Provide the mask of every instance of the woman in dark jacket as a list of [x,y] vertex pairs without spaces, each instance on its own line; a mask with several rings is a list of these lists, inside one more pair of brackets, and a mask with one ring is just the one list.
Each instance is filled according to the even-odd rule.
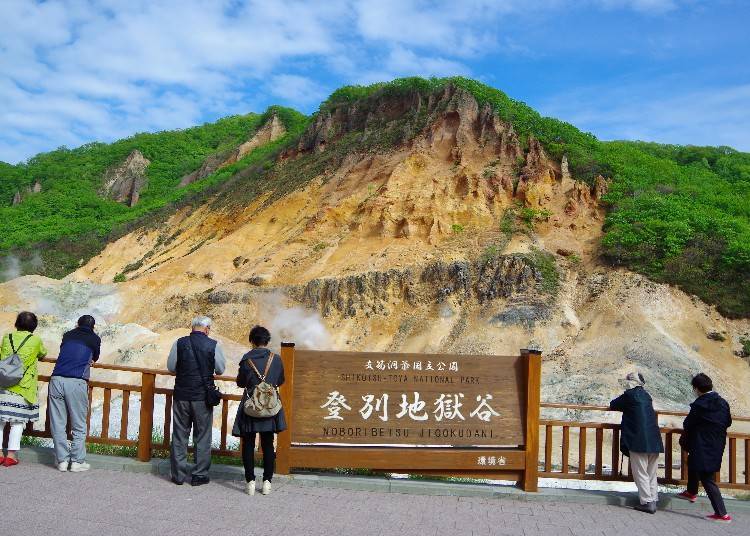
[[640,504],[636,509],[651,514],[655,513],[658,500],[657,471],[659,454],[664,452],[663,444],[656,414],[653,407],[652,398],[644,388],[645,380],[640,372],[631,372],[625,379],[627,389],[622,395],[610,402],[610,409],[622,412],[620,447],[622,453],[629,457],[634,481],[638,489]]
[[733,424],[728,403],[713,390],[712,379],[701,372],[691,380],[696,399],[690,406],[690,411],[683,423],[683,433],[680,439],[680,446],[688,452],[688,477],[687,490],[677,496],[692,502],[696,502],[699,482],[703,485],[714,510],[714,514],[707,517],[711,520],[721,522],[731,522],[731,517],[727,514],[721,493],[714,480],[714,474],[720,470],[724,451],[726,445],[727,429]]
[[249,495],[254,495],[256,489],[254,467],[254,455],[256,434],[260,434],[260,443],[263,456],[263,475],[262,494],[267,495],[271,492],[271,483],[275,466],[274,434],[285,430],[287,426],[283,407],[274,417],[258,418],[247,416],[243,410],[244,403],[248,396],[261,381],[251,362],[260,374],[264,373],[268,360],[273,356],[266,378],[266,382],[278,387],[284,383],[284,371],[280,356],[273,354],[267,347],[271,339],[270,331],[261,326],[255,326],[250,331],[249,340],[254,348],[242,357],[236,382],[239,387],[245,388],[242,400],[238,408],[232,432],[232,436],[241,437],[243,441],[242,456],[247,485],[246,490]]

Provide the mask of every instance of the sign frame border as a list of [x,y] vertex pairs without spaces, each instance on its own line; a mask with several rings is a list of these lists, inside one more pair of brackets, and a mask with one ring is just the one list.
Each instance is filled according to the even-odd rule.
[[[537,350],[521,349],[520,354],[526,365],[526,415],[522,416],[526,429],[526,444],[517,449],[442,447],[434,448],[424,447],[309,446],[292,445],[291,440],[294,423],[294,384],[295,344],[291,342],[281,342],[281,358],[284,366],[286,381],[280,388],[280,395],[287,422],[287,430],[278,434],[277,445],[276,472],[287,476],[294,469],[328,469],[339,468],[366,469],[431,476],[452,476],[482,478],[513,479],[525,491],[534,492],[538,491],[538,465],[541,365],[542,353]],[[509,462],[500,469],[496,466],[477,466],[462,462],[462,458],[489,456],[504,456]],[[412,463],[415,453],[419,453],[419,463]]]

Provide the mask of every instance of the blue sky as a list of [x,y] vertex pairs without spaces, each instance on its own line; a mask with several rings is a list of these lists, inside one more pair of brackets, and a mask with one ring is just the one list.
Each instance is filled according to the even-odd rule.
[[344,84],[365,84],[405,76],[467,75],[499,88],[542,112],[568,121],[604,139],[640,139],[683,144],[728,145],[750,152],[750,2],[741,0],[457,0],[447,1],[395,0],[262,1],[224,0],[0,0],[0,160],[14,163],[64,144],[71,148],[90,141],[110,141],[139,132],[188,127],[231,114],[263,111],[269,104],[283,104],[311,113],[331,91]]

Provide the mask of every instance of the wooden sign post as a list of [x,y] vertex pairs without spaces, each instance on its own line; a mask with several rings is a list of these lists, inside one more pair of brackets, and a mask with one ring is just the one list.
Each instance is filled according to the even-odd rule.
[[289,428],[278,436],[277,473],[287,474],[294,468],[320,469],[343,468],[361,468],[393,472],[517,480],[523,489],[535,492],[537,488],[538,435],[541,353],[523,350],[519,356],[456,355],[295,351],[293,343],[283,343],[281,354],[285,369],[286,382],[280,390]]

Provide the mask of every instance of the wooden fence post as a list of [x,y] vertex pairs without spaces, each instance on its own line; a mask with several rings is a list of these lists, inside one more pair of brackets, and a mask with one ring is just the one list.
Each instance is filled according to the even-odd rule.
[[155,391],[155,374],[142,372],[141,377],[140,416],[139,426],[138,447],[137,457],[139,461],[148,462],[151,458],[151,454],[153,430],[153,418]]
[[285,414],[287,429],[278,434],[277,441],[276,473],[286,475],[290,473],[291,467],[290,451],[291,447],[291,434],[293,423],[293,408],[294,374],[295,344],[291,342],[281,342],[281,357],[284,368],[285,383],[280,388],[280,395],[282,403],[282,407]]
[[526,455],[525,468],[521,485],[523,490],[529,492],[538,492],[539,431],[540,404],[541,360],[541,352],[536,350],[521,350],[521,356],[525,358],[527,371],[526,432]]

